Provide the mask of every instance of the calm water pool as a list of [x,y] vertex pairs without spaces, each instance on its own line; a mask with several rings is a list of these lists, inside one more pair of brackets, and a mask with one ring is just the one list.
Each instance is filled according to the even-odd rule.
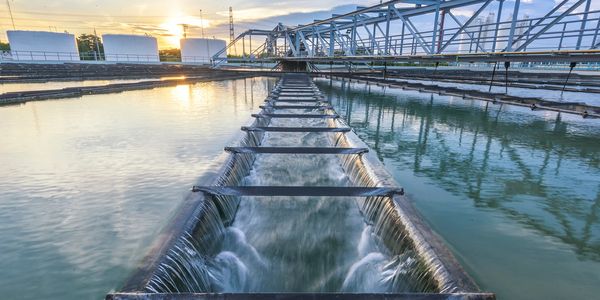
[[403,185],[427,221],[445,239],[466,268],[485,290],[496,292],[500,299],[597,299],[600,290],[600,120],[583,120],[579,117],[545,112],[532,112],[527,109],[493,105],[486,108],[485,103],[442,96],[357,84],[320,80],[319,87],[328,94],[336,109],[377,154],[399,183]]
[[190,187],[212,159],[221,153],[224,146],[232,143],[241,126],[249,122],[251,112],[256,111],[273,83],[272,79],[248,79],[189,85],[113,94],[88,96],[79,99],[33,102],[24,105],[0,107],[0,294],[2,299],[102,299],[107,292],[118,287],[145,253],[151,242]]
[[59,81],[43,82],[21,83],[6,83],[0,84],[0,94],[11,92],[33,91],[42,90],[61,89],[71,87],[83,87],[92,86],[113,84],[122,83],[129,83],[152,80],[158,80],[156,79],[118,79],[114,80],[96,80],[74,81]]
[[[5,299],[99,299],[122,283],[194,181],[225,145],[232,144],[241,126],[247,123],[274,83],[272,79],[246,79],[85,97],[78,99],[32,102],[24,105],[0,107],[0,295]],[[505,106],[501,107],[447,97],[370,86],[320,80],[319,85],[329,96],[339,113],[346,118],[408,192],[427,221],[448,243],[466,268],[484,289],[496,292],[500,299],[536,299],[595,298],[600,289],[600,121],[574,117]]]

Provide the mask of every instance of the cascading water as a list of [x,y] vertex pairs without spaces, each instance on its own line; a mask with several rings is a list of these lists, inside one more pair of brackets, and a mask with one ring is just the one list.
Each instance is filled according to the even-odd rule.
[[[147,293],[183,293],[187,292],[216,293],[304,292],[391,293],[415,292],[420,293],[458,292],[460,285],[470,287],[468,282],[457,283],[460,279],[451,278],[442,259],[427,243],[422,230],[415,230],[412,217],[407,217],[391,197],[248,197],[218,196],[206,194],[184,227],[185,233],[166,252],[144,287]],[[326,186],[347,187],[354,186],[373,187],[390,185],[389,181],[359,155],[276,154],[260,155],[239,153],[230,156],[215,184],[222,186]],[[355,142],[342,133],[247,132],[239,146],[284,147],[342,147],[355,146]],[[258,118],[253,126],[294,127],[342,127],[341,121],[321,119],[268,119]],[[305,109],[279,109],[278,114],[317,114],[324,111]]]

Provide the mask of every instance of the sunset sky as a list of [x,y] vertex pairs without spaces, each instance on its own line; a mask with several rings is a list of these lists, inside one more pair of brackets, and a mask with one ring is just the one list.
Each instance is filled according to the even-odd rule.
[[[64,0],[49,1],[44,0],[9,0],[12,7],[16,28],[21,30],[66,31],[77,34],[94,32],[94,27],[98,34],[110,33],[149,34],[158,38],[160,48],[178,47],[182,32],[181,23],[190,24],[189,36],[200,37],[200,9],[204,20],[205,36],[228,39],[228,7],[233,6],[236,34],[250,28],[271,29],[280,21],[288,25],[310,22],[315,18],[324,18],[333,13],[340,13],[350,11],[357,5],[369,6],[380,2],[378,1],[359,0],[354,2],[334,0],[305,0],[299,1],[285,0],[281,1],[265,0],[229,0],[225,1],[185,0],[154,1],[150,0]],[[557,0],[522,0],[522,12],[534,16],[549,9]],[[6,1],[0,1],[0,40],[6,41],[6,30],[13,29]],[[472,10],[466,9],[461,13],[465,17],[472,14]],[[600,1],[593,1],[594,8],[600,8]],[[511,6],[514,1],[506,0],[507,6]]]

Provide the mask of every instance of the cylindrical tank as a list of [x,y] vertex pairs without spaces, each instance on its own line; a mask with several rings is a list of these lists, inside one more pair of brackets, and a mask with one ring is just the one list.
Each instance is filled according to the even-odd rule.
[[40,31],[8,30],[7,34],[11,50],[11,54],[12,60],[27,61],[79,61],[80,59],[74,34]]
[[138,35],[110,34],[104,34],[102,37],[106,61],[125,62],[159,62],[158,44],[156,38],[148,36]]
[[[215,39],[193,38],[180,39],[181,55],[182,62],[187,63],[199,63],[206,64],[211,63],[211,60],[214,55],[226,47],[226,42],[223,40]],[[224,52],[218,57],[225,59],[227,54],[228,53]]]

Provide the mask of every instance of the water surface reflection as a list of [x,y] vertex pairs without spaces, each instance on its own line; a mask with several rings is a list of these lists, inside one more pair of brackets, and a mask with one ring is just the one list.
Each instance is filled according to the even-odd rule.
[[195,84],[111,94],[85,96],[79,99],[53,100],[0,107],[0,299],[102,299],[106,293],[122,284],[131,269],[147,253],[147,248],[191,186],[223,148],[237,138],[240,126],[251,122],[249,115],[256,110],[274,83],[274,79],[249,79]]
[[600,147],[600,121],[548,112],[532,112],[526,109],[442,96],[384,88],[370,85],[320,80],[319,85],[329,96],[336,109],[377,154],[400,183],[405,186],[427,220],[446,239],[469,270],[484,288],[497,292],[501,298],[594,298],[600,293]]

